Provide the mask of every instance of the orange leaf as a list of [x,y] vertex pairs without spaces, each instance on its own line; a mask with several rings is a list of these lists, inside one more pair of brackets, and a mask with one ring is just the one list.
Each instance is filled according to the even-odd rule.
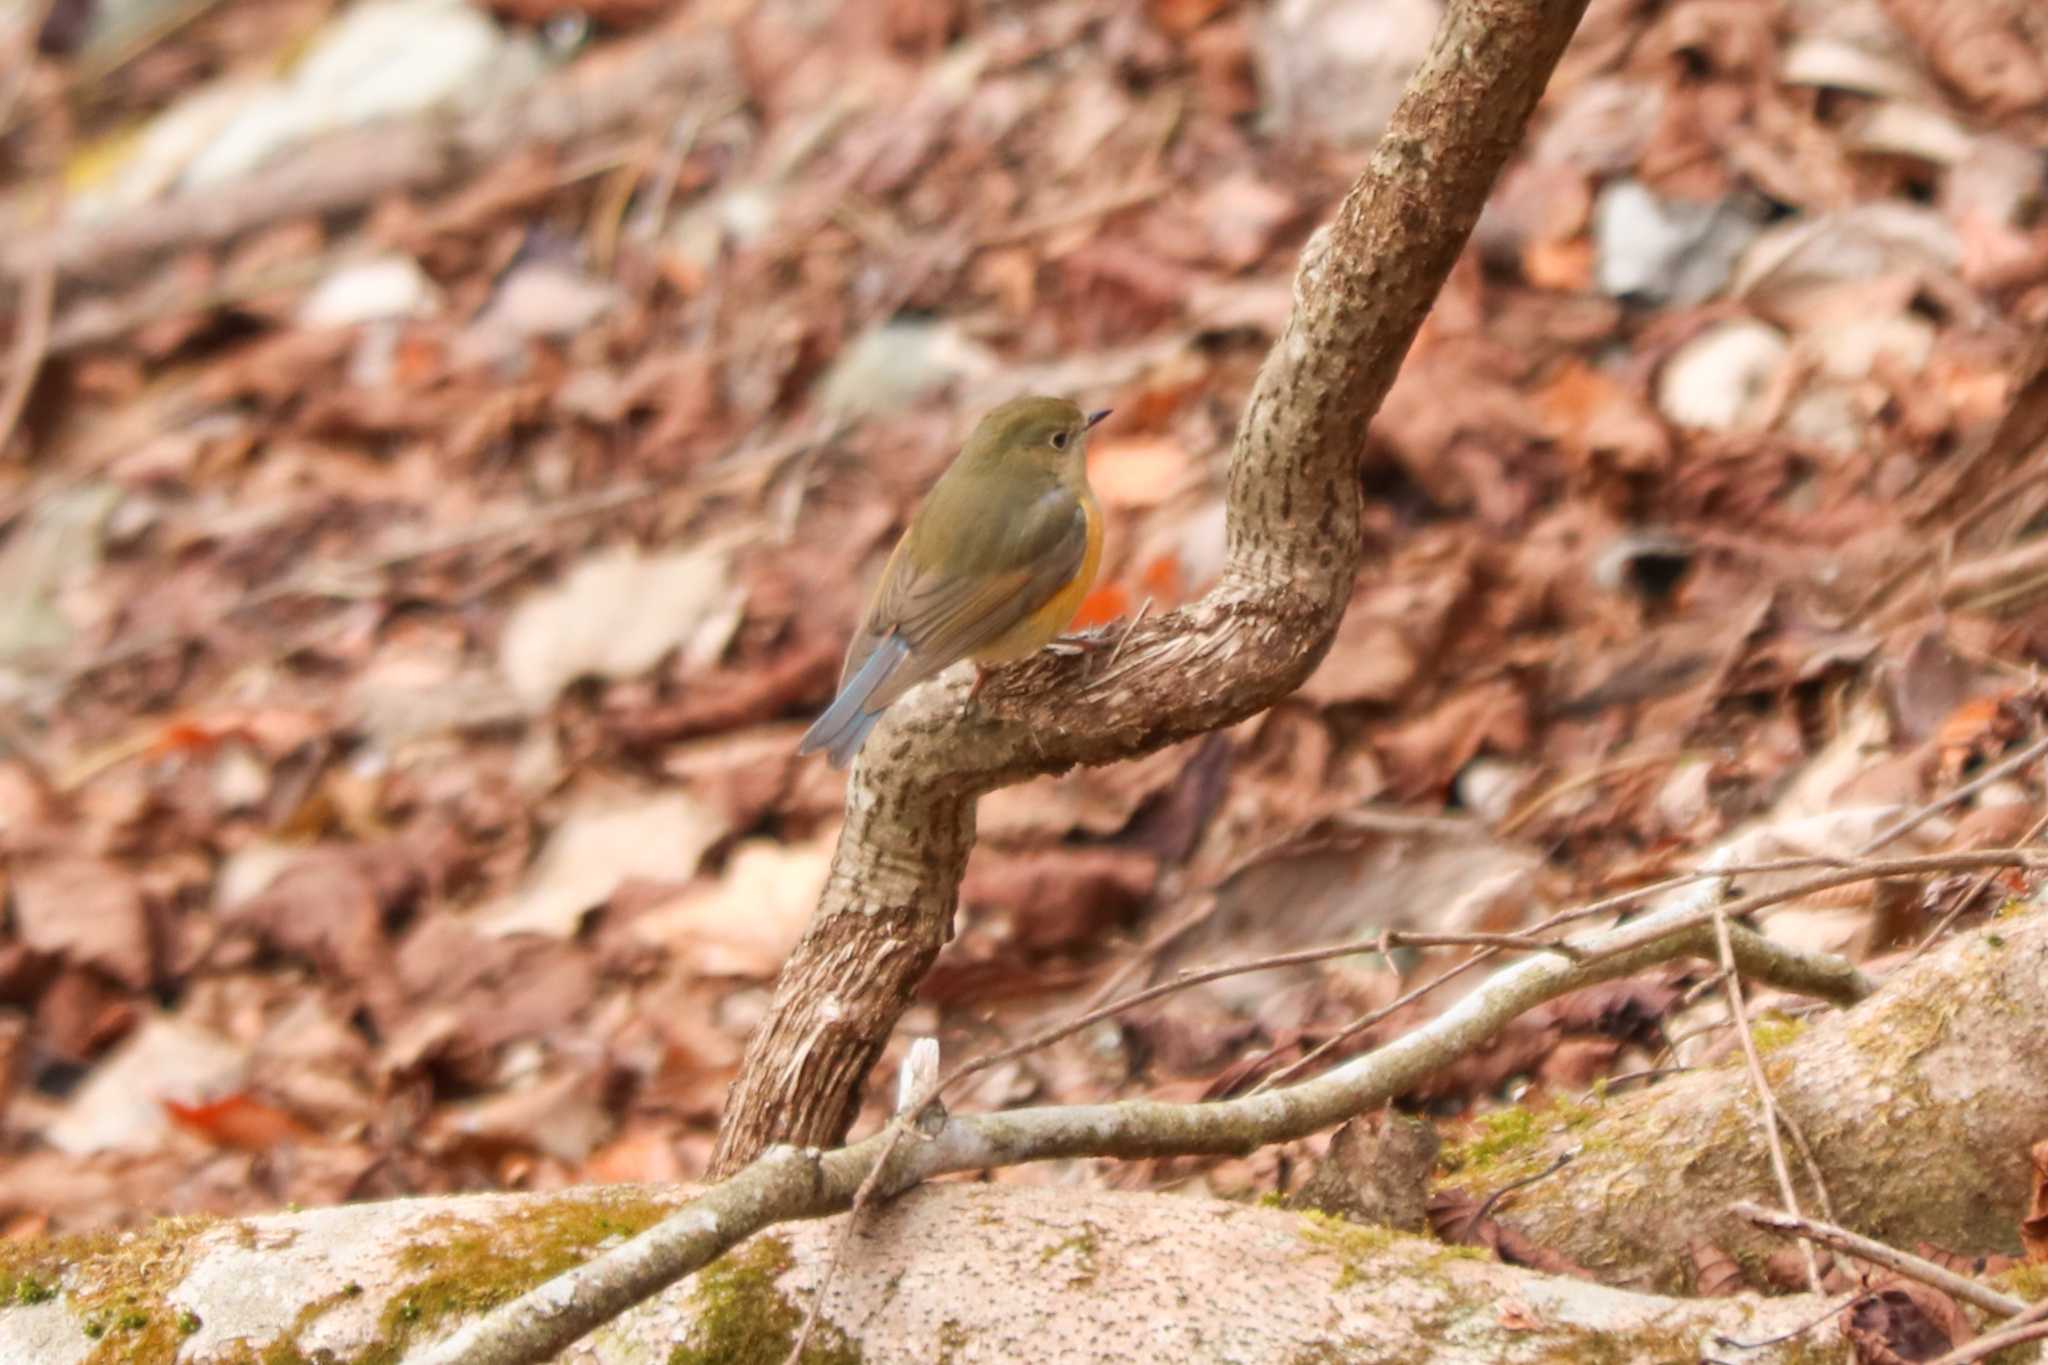
[[1994,732],[2001,713],[2002,701],[1994,697],[1978,697],[1962,703],[1942,722],[1935,736],[1937,747],[1944,750],[1969,749]]
[[1225,7],[1227,0],[1149,0],[1148,8],[1154,21],[1160,28],[1173,35],[1183,36],[1197,29]]
[[1583,431],[1603,408],[1619,400],[1621,386],[1610,376],[1577,359],[1563,362],[1534,394],[1537,406],[1545,415],[1552,434],[1559,437],[1575,436]]
[[1164,438],[1139,436],[1107,441],[1091,446],[1088,461],[1088,482],[1105,508],[1152,507],[1170,495],[1184,482],[1190,462],[1186,452],[1178,443]]
[[395,387],[414,388],[423,386],[444,372],[446,367],[441,347],[438,342],[417,335],[406,335],[395,347],[393,377]]
[[173,1123],[222,1147],[259,1152],[287,1141],[304,1141],[315,1134],[287,1111],[256,1101],[245,1092],[237,1092],[218,1099],[189,1105],[169,1098],[160,1102]]
[[1579,236],[1557,240],[1540,240],[1530,244],[1523,254],[1522,269],[1525,277],[1533,288],[1563,292],[1584,292],[1591,289],[1594,259],[1593,245],[1589,238]]
[[1162,607],[1177,606],[1182,599],[1184,588],[1178,554],[1168,552],[1155,557],[1144,567],[1140,580],[1142,588],[1155,599],[1155,605]]
[[172,754],[202,754],[211,750],[227,734],[225,730],[210,727],[203,723],[190,720],[175,720],[165,724],[150,742],[149,751],[153,756],[161,757]]
[[1112,583],[1098,586],[1085,598],[1069,629],[1077,631],[1094,628],[1118,619],[1127,614],[1130,608],[1129,593],[1120,585]]

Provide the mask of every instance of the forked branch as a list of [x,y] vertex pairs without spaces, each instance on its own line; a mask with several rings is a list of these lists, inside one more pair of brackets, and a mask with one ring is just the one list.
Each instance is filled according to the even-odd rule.
[[822,900],[780,979],[770,1016],[753,1038],[728,1102],[713,1173],[730,1174],[776,1142],[829,1147],[845,1137],[866,1074],[949,933],[961,875],[974,838],[974,806],[981,793],[1042,774],[1121,760],[1244,719],[1291,693],[1323,656],[1347,605],[1360,559],[1358,460],[1368,427],[1582,14],[1585,0],[1453,0],[1366,170],[1301,256],[1291,317],[1263,366],[1234,441],[1228,486],[1228,559],[1217,588],[1198,602],[1136,626],[1114,662],[1042,655],[997,675],[975,706],[963,706],[965,681],[939,679],[898,702],[870,738],[848,784],[845,821]]

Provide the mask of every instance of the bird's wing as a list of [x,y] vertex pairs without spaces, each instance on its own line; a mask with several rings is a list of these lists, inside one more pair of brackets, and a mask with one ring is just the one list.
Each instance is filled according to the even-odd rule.
[[888,705],[913,685],[997,641],[1069,586],[1084,562],[1088,537],[1087,514],[1079,499],[1064,487],[1045,491],[1005,521],[1005,531],[993,543],[971,547],[961,567],[925,566],[903,550],[892,557],[862,638],[847,659],[852,672],[885,640],[897,637],[910,647],[906,659],[875,687],[864,705],[877,709]]

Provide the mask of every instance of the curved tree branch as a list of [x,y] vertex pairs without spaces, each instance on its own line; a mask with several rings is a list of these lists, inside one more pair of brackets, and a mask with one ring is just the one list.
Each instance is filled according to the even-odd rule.
[[780,979],[769,1018],[751,1041],[719,1135],[713,1174],[731,1173],[777,1141],[829,1147],[844,1137],[855,1111],[860,1083],[949,933],[981,793],[1038,775],[1123,759],[1247,718],[1292,692],[1323,656],[1348,603],[1360,559],[1358,459],[1367,429],[1576,25],[1587,0],[1454,0],[1362,177],[1303,251],[1290,320],[1263,365],[1234,442],[1228,488],[1228,559],[1218,587],[1204,599],[1134,629],[1114,663],[1042,655],[997,675],[976,706],[965,706],[962,679],[938,680],[898,702],[870,738],[848,784],[845,822],[822,900]]

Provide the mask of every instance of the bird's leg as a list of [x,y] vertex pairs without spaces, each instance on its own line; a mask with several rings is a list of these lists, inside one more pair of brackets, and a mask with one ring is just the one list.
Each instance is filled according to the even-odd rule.
[[980,662],[973,662],[974,678],[964,700],[970,702],[976,698],[991,674],[992,670],[985,668]]

